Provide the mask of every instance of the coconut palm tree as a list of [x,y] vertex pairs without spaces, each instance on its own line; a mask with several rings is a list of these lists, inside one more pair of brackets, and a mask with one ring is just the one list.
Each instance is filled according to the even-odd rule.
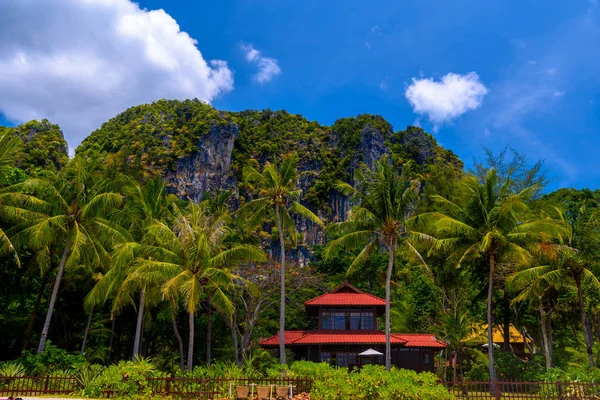
[[453,356],[453,381],[457,383],[457,370],[460,370],[461,380],[464,378],[462,362],[469,353],[478,358],[486,358],[479,351],[472,348],[481,343],[482,335],[476,328],[476,327],[465,312],[457,310],[456,311],[442,314],[439,323],[434,329],[438,336],[448,344],[447,351],[451,352]]
[[147,280],[131,279],[136,267],[135,259],[143,255],[145,247],[154,244],[152,240],[148,238],[148,228],[158,222],[167,221],[173,218],[173,213],[177,213],[175,202],[175,196],[167,194],[165,190],[166,185],[159,176],[151,179],[143,186],[132,178],[128,176],[120,176],[114,181],[114,186],[119,188],[126,200],[123,209],[113,211],[111,216],[124,230],[125,242],[117,245],[111,255],[110,267],[107,271],[94,275],[97,283],[86,297],[85,304],[89,308],[112,299],[111,313],[113,318],[126,306],[135,302],[137,296],[137,316],[132,357],[139,356],[142,342],[142,330],[144,314],[146,309],[155,305],[162,300],[160,286],[149,286]]
[[416,257],[425,264],[418,252],[409,239],[415,234],[407,228],[406,222],[413,212],[413,207],[418,194],[419,182],[409,180],[404,173],[399,174],[389,162],[387,156],[375,162],[372,170],[365,165],[355,173],[356,187],[341,182],[336,185],[337,189],[349,197],[355,205],[350,211],[346,221],[332,224],[328,227],[328,232],[341,236],[330,241],[323,252],[327,259],[345,248],[353,249],[360,247],[361,251],[353,261],[348,270],[349,275],[363,265],[369,256],[383,247],[388,254],[388,263],[385,283],[386,291],[385,329],[386,339],[386,369],[391,369],[390,316],[390,287],[395,258],[400,253]]
[[206,207],[190,204],[186,213],[178,218],[171,229],[167,224],[157,222],[148,228],[148,232],[155,245],[144,247],[144,254],[137,262],[137,266],[130,279],[141,279],[151,282],[162,283],[162,291],[167,298],[181,298],[189,315],[189,336],[187,362],[187,369],[192,370],[193,364],[195,316],[206,296],[210,296],[211,304],[223,315],[231,315],[232,305],[225,291],[232,283],[232,276],[226,268],[243,262],[262,261],[266,259],[264,254],[259,248],[248,245],[236,245],[229,248],[225,248],[225,242],[229,229],[223,216],[210,213]]
[[109,181],[99,179],[94,173],[94,164],[80,157],[76,157],[65,169],[56,183],[38,179],[31,179],[11,187],[11,191],[4,196],[5,201],[14,205],[20,205],[35,216],[15,228],[14,241],[24,244],[34,250],[57,248],[62,252],[50,300],[37,351],[41,353],[44,349],[61,281],[64,271],[82,265],[101,265],[107,261],[109,253],[114,245],[125,240],[121,231],[111,222],[103,217],[122,204],[122,195],[107,190]]
[[[557,270],[558,266],[554,264],[549,265],[533,266],[511,274],[507,279],[506,283],[509,290],[514,290],[518,292],[517,296],[512,300],[513,304],[521,302],[529,302],[532,308],[536,310],[540,313],[540,321],[542,337],[542,348],[544,352],[546,370],[550,370],[552,363],[551,312],[548,308],[548,293],[553,291],[554,287],[547,279],[549,273]],[[564,282],[557,282],[560,286],[564,286]]]
[[250,185],[251,191],[256,192],[257,197],[244,205],[239,211],[241,218],[249,216],[249,226],[257,226],[274,217],[279,236],[281,277],[280,282],[280,321],[279,325],[280,337],[280,363],[285,364],[285,266],[285,231],[287,231],[294,240],[296,232],[295,224],[290,215],[295,214],[321,226],[323,225],[319,217],[298,202],[302,191],[297,188],[298,173],[296,168],[297,162],[297,156],[294,154],[283,156],[279,167],[274,163],[266,162],[261,172],[252,167],[245,167],[243,173],[244,181]]
[[[22,145],[22,141],[16,136],[12,135],[7,132],[0,134],[0,177],[5,175],[15,164],[15,154]],[[13,257],[15,264],[19,267],[21,266],[19,256],[8,235],[1,227],[0,229],[0,256],[9,255]],[[21,218],[26,217],[25,210],[4,210],[11,214],[19,216],[17,220],[12,222],[20,222]],[[0,204],[3,204],[2,199],[3,195],[0,193]]]
[[576,290],[588,360],[591,367],[595,365],[593,353],[593,337],[587,315],[583,288],[588,287],[596,291],[600,290],[600,282],[593,272],[591,267],[598,264],[600,256],[600,209],[588,209],[585,203],[581,208],[567,217],[560,209],[555,209],[559,223],[564,231],[564,244],[559,249],[559,258],[554,265],[533,271],[538,276],[554,287],[559,287],[566,282],[574,283]]
[[495,269],[498,262],[510,262],[520,267],[529,265],[533,260],[531,250],[540,243],[550,241],[553,237],[560,236],[561,230],[554,221],[530,217],[527,202],[534,192],[534,188],[530,187],[518,193],[511,192],[510,178],[501,183],[495,170],[490,169],[482,184],[473,176],[466,176],[460,183],[460,198],[455,202],[438,195],[431,196],[439,211],[419,215],[420,221],[433,227],[436,237],[432,250],[448,254],[447,262],[457,267],[486,260],[489,266],[488,273],[488,291],[487,306],[489,371],[493,389],[495,381],[492,310]]

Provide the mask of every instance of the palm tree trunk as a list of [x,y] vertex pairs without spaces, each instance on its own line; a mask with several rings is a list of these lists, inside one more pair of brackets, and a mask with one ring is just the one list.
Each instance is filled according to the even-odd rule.
[[241,367],[241,362],[239,352],[239,345],[237,331],[237,314],[235,311],[232,316],[231,327],[232,340],[234,351],[234,356],[235,362],[238,367]]
[[542,343],[544,351],[545,359],[545,364],[547,372],[551,367],[551,357],[549,347],[549,343],[548,339],[547,328],[546,313],[543,306],[542,300],[540,299],[540,303],[539,308],[541,319]]
[[85,348],[87,339],[90,329],[94,310],[93,306],[90,310],[86,327],[85,329],[83,338],[80,351],[80,354],[83,355],[85,351]]
[[590,365],[590,367],[594,368],[594,361],[592,348],[593,344],[593,340],[590,334],[588,323],[587,315],[585,309],[585,305],[583,295],[582,287],[580,278],[575,279],[577,290],[581,315],[582,326],[583,330],[587,353]]
[[454,350],[452,359],[453,361],[453,383],[456,384],[457,382],[457,375],[458,359],[458,355],[456,351],[455,352]]
[[551,361],[553,358],[553,333],[552,328],[551,315],[548,315],[547,320],[547,331],[548,341],[549,355]]
[[390,371],[391,367],[391,342],[390,338],[391,334],[390,317],[390,307],[391,301],[390,297],[391,287],[391,277],[393,269],[394,263],[394,246],[390,245],[388,248],[389,257],[388,266],[386,277],[385,310],[385,341],[386,339],[385,362],[386,370]]
[[183,373],[184,367],[184,357],[185,359],[183,341],[178,329],[177,324],[176,317],[172,318],[172,323],[175,337],[176,337],[178,343],[180,359],[180,371],[182,371]]
[[43,327],[37,352],[41,354],[44,350],[54,309],[60,284],[64,270],[69,250],[68,246],[65,245],[55,280],[54,286],[52,292],[45,321]]
[[510,301],[507,289],[506,290],[506,286],[504,290],[503,301],[503,352],[510,352]]
[[279,325],[280,341],[279,346],[280,360],[280,364],[286,364],[285,349],[285,247],[283,230],[282,230],[279,205],[277,203],[275,206],[277,228],[279,233],[280,247],[280,264],[281,272],[280,295],[280,321]]
[[36,302],[32,310],[29,321],[24,334],[21,351],[21,355],[27,349],[36,318],[38,309],[39,310],[43,296],[49,280],[49,274],[45,272],[37,297]]
[[489,255],[489,268],[487,310],[488,336],[488,348],[489,370],[491,384],[490,388],[492,393],[495,393],[496,379],[495,373],[494,358],[493,328],[492,313],[493,288],[495,264],[495,259],[494,250],[490,248]]
[[116,317],[113,316],[111,319],[112,319],[111,324],[111,335],[109,340],[108,353],[107,360],[110,361],[111,354],[112,352],[113,344],[115,333]]
[[210,298],[208,299],[207,310],[207,339],[206,337],[207,345],[207,351],[206,360],[207,364],[211,364],[211,351],[212,329],[212,314],[211,309]]
[[132,357],[137,357],[140,353],[140,348],[142,332],[142,326],[144,310],[145,291],[143,287],[140,291],[138,310],[137,316],[136,327]]
[[187,365],[187,369],[188,371],[192,371],[193,367],[193,359],[194,343],[195,323],[194,318],[194,314],[190,312],[189,315],[189,339],[188,346]]

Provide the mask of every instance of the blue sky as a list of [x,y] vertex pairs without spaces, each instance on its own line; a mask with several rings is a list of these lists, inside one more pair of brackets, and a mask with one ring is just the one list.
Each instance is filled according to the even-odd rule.
[[[129,0],[93,0],[107,5],[88,11],[75,0],[53,1],[53,9],[43,11],[48,24],[36,33],[63,39],[31,45],[37,37],[35,33],[0,28],[0,72],[0,110],[11,123],[33,116],[45,116],[62,124],[71,147],[109,116],[128,106],[160,97],[184,98],[196,93],[220,109],[283,109],[329,125],[339,118],[365,113],[381,114],[398,130],[413,124],[421,125],[468,164],[473,157],[481,157],[483,145],[498,151],[508,144],[533,160],[544,159],[556,177],[551,187],[567,186],[599,188],[600,166],[596,153],[600,143],[600,5],[597,1],[427,1],[290,1],[272,0],[250,1],[139,1],[139,11],[128,4]],[[13,75],[11,86],[1,77],[3,58],[18,66],[17,55],[24,53],[30,61],[40,56],[54,70],[84,65],[95,74],[26,73]],[[132,45],[132,37],[148,49],[150,36],[167,44],[182,39],[172,52],[158,52],[161,58],[192,66],[174,70],[167,64],[157,71],[158,60],[147,52],[127,62],[127,57],[139,49]],[[122,16],[136,16],[135,30],[119,28],[119,37],[101,31]],[[201,61],[179,33],[160,29],[170,18],[196,42]],[[5,15],[22,26],[33,26],[20,18],[27,18],[33,11],[11,5]],[[14,80],[32,81],[44,91],[19,90]],[[120,72],[135,69],[126,89],[110,82],[120,82]],[[84,22],[67,29],[59,20],[71,14]],[[65,42],[64,37],[85,37],[85,43]],[[406,91],[412,87],[416,95],[410,101]],[[85,60],[72,54],[94,54]],[[80,110],[75,114],[65,110],[69,107]],[[63,52],[72,58],[52,56]],[[146,70],[133,63],[150,65]],[[145,77],[135,86],[135,77]],[[211,64],[210,60],[224,60],[219,64]],[[54,32],[73,29],[60,35]],[[165,13],[147,12],[163,9]],[[446,103],[436,104],[441,97]]]

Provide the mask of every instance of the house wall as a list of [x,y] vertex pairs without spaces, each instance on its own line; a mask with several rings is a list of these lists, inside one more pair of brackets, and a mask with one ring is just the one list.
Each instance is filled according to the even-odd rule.
[[[356,364],[351,362],[351,354],[358,354],[370,348],[385,353],[385,345],[358,346],[348,345],[313,345],[311,346],[293,346],[294,360],[305,360],[315,362],[321,362],[321,353],[329,353],[335,361],[332,360],[332,364],[338,360],[338,353],[344,353],[347,366],[351,368],[368,362],[357,357]],[[392,346],[392,365],[401,368],[413,370],[419,372],[428,371],[433,372],[435,351],[433,349],[421,348],[405,348]],[[384,364],[384,359],[382,355],[379,359],[375,358],[375,364]]]

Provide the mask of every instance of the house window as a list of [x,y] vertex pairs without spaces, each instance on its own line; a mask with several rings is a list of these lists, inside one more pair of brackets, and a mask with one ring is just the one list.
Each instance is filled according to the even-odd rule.
[[347,353],[337,353],[337,366],[344,367],[348,365],[348,360]]
[[431,358],[429,353],[425,353],[424,356],[424,361],[425,365],[430,365],[431,363]]
[[358,364],[358,358],[357,353],[349,353],[348,356],[348,361],[349,365],[354,365]]
[[322,315],[322,324],[321,329],[341,330],[346,330],[346,316],[344,312],[324,312]]
[[321,362],[325,362],[329,363],[331,359],[331,353],[327,352],[321,352],[320,356],[320,360]]
[[374,328],[374,322],[373,313],[371,312],[361,312],[360,319],[360,329],[369,330],[375,329]]
[[355,330],[356,330],[360,329],[361,315],[361,313],[359,312],[351,312],[350,315],[350,329]]

